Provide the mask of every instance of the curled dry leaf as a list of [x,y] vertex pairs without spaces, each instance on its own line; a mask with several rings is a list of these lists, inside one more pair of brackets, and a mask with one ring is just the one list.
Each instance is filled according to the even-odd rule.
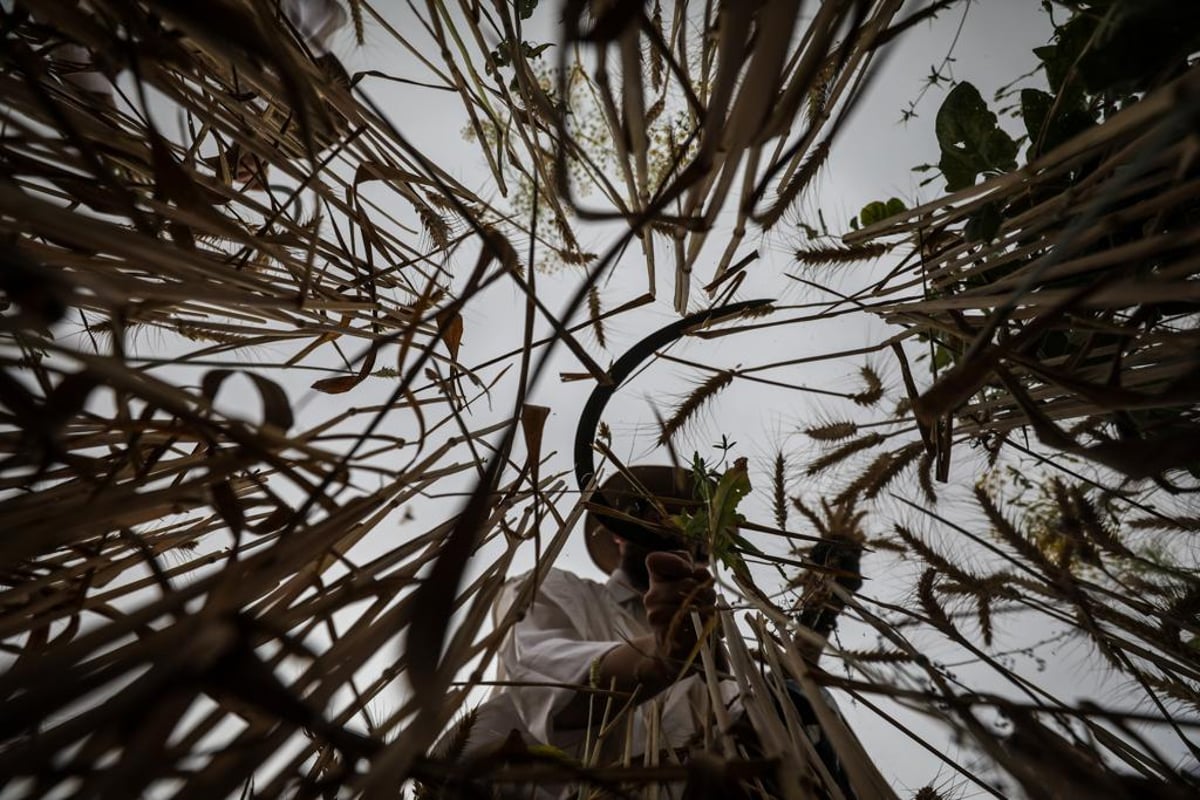
[[254,372],[225,369],[214,369],[206,373],[202,379],[201,390],[204,397],[211,404],[227,378],[236,373],[240,372],[250,379],[257,389],[262,403],[263,423],[273,426],[282,432],[289,430],[294,423],[294,416],[286,393],[280,385]]

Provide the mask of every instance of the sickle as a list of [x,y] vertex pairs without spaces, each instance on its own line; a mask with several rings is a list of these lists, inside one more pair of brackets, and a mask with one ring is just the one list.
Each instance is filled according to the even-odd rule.
[[[617,389],[633,372],[637,367],[657,350],[680,338],[690,329],[700,325],[710,324],[771,304],[773,300],[759,299],[729,304],[690,315],[658,330],[641,340],[615,362],[608,372],[609,383],[596,386],[585,404],[577,427],[574,446],[575,473],[579,488],[582,493],[595,474],[593,443],[603,410]],[[605,527],[629,541],[651,550],[670,549],[678,545],[646,527],[596,510],[604,519]],[[592,496],[592,503],[616,510],[615,506],[597,489]]]

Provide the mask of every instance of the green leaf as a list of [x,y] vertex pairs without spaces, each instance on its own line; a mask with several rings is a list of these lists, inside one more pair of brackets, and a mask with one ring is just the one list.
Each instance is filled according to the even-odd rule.
[[861,224],[865,227],[869,226],[887,217],[886,205],[880,201],[874,201],[865,205],[860,212],[859,217]]
[[865,227],[907,210],[906,204],[899,199],[894,197],[885,201],[874,201],[864,206],[860,213],[851,223],[851,228],[857,230],[859,225]]
[[[1056,44],[1036,48],[1032,51],[1042,63],[1051,90],[1057,94],[1061,92],[1074,67],[1092,40],[1096,30],[1097,18],[1089,14],[1078,13],[1056,31]],[[1076,85],[1073,90],[1077,89],[1078,81],[1072,80]]]
[[1113,20],[1099,29],[1100,34],[1078,55],[1078,71],[1084,88],[1091,93],[1113,92],[1131,93],[1147,90],[1163,75],[1183,70],[1191,56],[1200,48],[1200,4],[1175,0],[1140,0],[1136,3],[1124,3]]
[[1047,93],[1036,89],[1026,88],[1021,91],[1021,113],[1030,142],[1037,142],[1054,103],[1054,97]]
[[500,41],[495,48],[490,54],[491,59],[495,67],[501,67],[508,66],[511,62],[511,53],[510,48],[512,44],[506,39]]
[[746,458],[738,458],[731,467],[715,479],[697,452],[692,460],[693,483],[701,505],[693,512],[684,512],[670,518],[688,541],[705,543],[711,557],[735,570],[744,568],[741,551],[756,553],[760,552],[737,534],[737,529],[745,520],[736,508],[751,489]]
[[1054,110],[1055,98],[1047,93],[1034,89],[1027,88],[1021,91],[1021,112],[1031,145],[1028,158],[1032,159],[1043,153],[1047,152],[1097,124],[1089,112],[1080,107],[1065,108],[1060,104],[1052,119],[1049,113]]
[[1077,349],[1072,343],[1071,338],[1067,332],[1058,330],[1053,330],[1046,333],[1042,338],[1037,347],[1037,356],[1042,359],[1051,359],[1067,355]]
[[1071,62],[1062,56],[1067,51],[1058,45],[1046,45],[1032,49],[1033,54],[1041,61],[1047,78],[1047,82],[1051,89],[1056,92],[1060,91],[1070,68]]
[[938,112],[935,128],[942,155],[938,166],[946,180],[946,191],[956,191],[974,185],[978,175],[991,172],[997,173],[1015,169],[1018,146],[1008,134],[999,128],[995,114],[991,112],[977,89],[969,82],[961,82],[949,93]]
[[744,519],[736,510],[741,500],[751,491],[746,458],[739,458],[718,480],[710,502],[710,532],[715,539],[725,536],[731,536],[732,532]]
[[692,469],[696,492],[701,500],[706,504],[710,501],[715,481],[713,479],[710,473],[708,466],[698,452],[694,452]]
[[579,762],[572,758],[564,751],[551,745],[537,744],[529,744],[527,748],[528,753],[551,761],[567,765],[578,765]]
[[940,345],[935,345],[933,361],[931,365],[934,371],[937,371],[949,368],[955,363],[955,357],[954,352]]

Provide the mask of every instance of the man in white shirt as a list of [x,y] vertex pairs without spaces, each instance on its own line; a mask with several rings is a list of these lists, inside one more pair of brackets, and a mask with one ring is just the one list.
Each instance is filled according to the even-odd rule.
[[[592,765],[677,763],[691,753],[712,749],[714,739],[744,719],[736,681],[702,674],[696,646],[713,647],[714,664],[724,664],[719,645],[699,643],[693,610],[705,630],[714,615],[715,592],[705,553],[699,549],[655,550],[610,532],[601,512],[589,511],[585,525],[586,544],[595,564],[610,577],[602,584],[553,567],[545,572],[529,605],[498,651],[498,690],[476,710],[470,729],[467,759],[487,754],[516,735],[524,745],[549,745],[572,763]],[[640,520],[648,526],[650,540],[664,537],[663,515],[673,515],[694,504],[688,471],[663,466],[638,466],[605,481],[600,492],[619,518]],[[496,606],[496,620],[504,618],[529,576],[510,580]],[[514,787],[505,797],[553,798],[561,787]],[[754,737],[743,724],[737,734]],[[796,702],[798,711],[806,703],[801,696]]]
[[[715,734],[715,720],[741,717],[735,681],[715,679],[711,690],[699,666],[697,629],[690,612],[695,611],[704,626],[713,620],[715,596],[705,554],[697,549],[652,550],[611,533],[596,510],[587,515],[585,533],[589,554],[609,578],[602,584],[553,567],[542,575],[538,590],[498,652],[498,679],[503,685],[478,709],[470,732],[469,754],[481,753],[517,733],[526,744],[547,744],[576,763],[666,764],[685,750],[707,749]],[[662,466],[639,466],[629,470],[635,484],[619,473],[604,483],[601,492],[619,515],[641,521],[662,536],[661,518],[693,505],[689,471]],[[528,576],[511,580],[496,606],[497,620],[508,611]],[[523,789],[518,796],[546,797],[554,794]]]
[[[555,568],[547,572],[531,605],[498,654],[502,680],[531,684],[559,683],[558,687],[528,686],[513,692],[515,707],[534,738],[566,750],[582,739],[590,718],[598,722],[604,709],[603,695],[574,688],[612,690],[617,698],[631,698],[636,707],[629,717],[632,754],[646,753],[647,731],[652,727],[658,732],[657,750],[686,747],[697,733],[697,710],[705,708],[710,695],[696,668],[699,659],[688,661],[697,644],[697,633],[689,612],[694,609],[706,623],[713,616],[715,595],[703,555],[682,550],[657,553],[610,533],[593,511],[584,526],[592,559],[611,576],[603,585]],[[651,504],[623,474],[612,477],[603,487],[604,495],[619,511],[654,524],[661,513],[677,513],[690,498],[687,473],[667,467],[635,467],[630,473],[659,502]],[[730,682],[726,693],[732,698],[735,689]]]

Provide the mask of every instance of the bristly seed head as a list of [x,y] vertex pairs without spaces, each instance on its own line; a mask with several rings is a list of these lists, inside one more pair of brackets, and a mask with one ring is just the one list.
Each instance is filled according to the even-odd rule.
[[701,407],[732,382],[734,375],[733,370],[723,370],[715,373],[703,383],[696,387],[684,401],[663,424],[659,439],[659,444],[665,444],[698,412]]

